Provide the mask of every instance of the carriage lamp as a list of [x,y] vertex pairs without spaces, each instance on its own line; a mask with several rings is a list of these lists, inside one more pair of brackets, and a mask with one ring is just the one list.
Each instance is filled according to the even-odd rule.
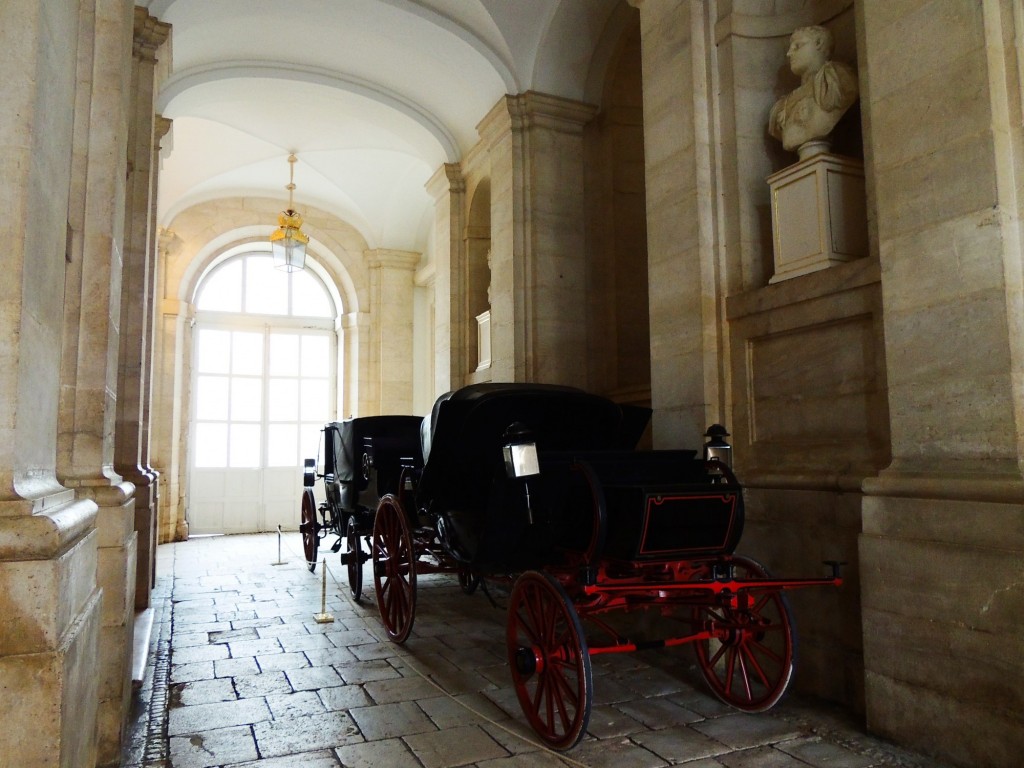
[[732,447],[725,439],[729,434],[722,424],[711,424],[704,435],[708,439],[703,448],[705,461],[717,460],[726,466],[731,468],[732,456]]
[[533,517],[527,478],[540,474],[539,465],[535,440],[525,425],[515,421],[505,431],[503,438],[504,443],[503,450],[506,474],[509,479],[521,479],[523,484],[528,523],[533,525]]

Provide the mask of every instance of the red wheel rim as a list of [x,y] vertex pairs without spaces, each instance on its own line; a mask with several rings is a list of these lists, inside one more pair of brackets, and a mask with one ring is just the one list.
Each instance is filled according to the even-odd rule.
[[374,566],[374,581],[378,606],[386,632],[393,642],[402,643],[408,638],[414,620],[416,596],[416,575],[411,536],[406,516],[400,503],[393,495],[387,495],[381,500],[376,513],[373,532],[372,554]]
[[[715,633],[715,637],[695,644],[699,666],[712,691],[724,702],[742,711],[757,712],[769,709],[783,697],[791,681],[795,659],[794,634],[788,602],[780,590],[748,594],[747,605],[736,608],[724,605],[694,607],[694,619],[697,627],[704,627]],[[737,557],[732,560],[735,577],[740,578],[768,578],[768,573],[760,564],[747,558]]]
[[526,572],[517,580],[510,598],[507,631],[507,649],[514,685],[521,707],[531,726],[546,744],[557,750],[566,750],[576,745],[586,731],[592,704],[592,673],[589,653],[578,616],[561,585],[551,577],[537,572]]
[[308,569],[312,572],[316,569],[319,540],[319,535],[316,514],[316,504],[312,490],[308,489],[304,490],[301,502],[301,520],[300,531],[302,535],[303,550]]

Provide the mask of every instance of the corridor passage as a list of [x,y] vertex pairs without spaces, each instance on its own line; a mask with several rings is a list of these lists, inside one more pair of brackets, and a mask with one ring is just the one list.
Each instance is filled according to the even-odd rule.
[[420,577],[414,631],[404,647],[384,641],[368,567],[362,602],[352,601],[337,555],[327,554],[326,609],[335,621],[320,624],[323,564],[311,575],[304,562],[298,533],[283,534],[278,565],[278,534],[205,537],[159,547],[152,648],[123,763],[128,768],[149,766],[259,768],[401,768],[583,766],[591,768],[649,768],[682,764],[690,768],[869,768],[885,766],[941,768],[941,764],[868,737],[847,714],[790,696],[768,714],[748,715],[730,710],[708,694],[697,678],[689,648],[594,657],[594,705],[587,736],[570,754],[551,754],[536,744],[517,703],[505,661],[504,590],[492,588],[467,597],[451,577]]

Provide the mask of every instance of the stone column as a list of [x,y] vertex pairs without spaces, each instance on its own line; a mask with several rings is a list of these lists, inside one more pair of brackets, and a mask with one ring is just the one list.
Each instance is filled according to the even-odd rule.
[[861,56],[862,103],[867,116],[866,159],[875,180],[893,461],[877,478],[864,481],[863,532],[860,543],[867,720],[872,730],[961,765],[1017,766],[1024,751],[1024,668],[1022,664],[1024,599],[1024,309],[1021,244],[1022,122],[1019,56],[1014,44],[1024,32],[1018,3],[963,0],[944,4],[942,14],[924,2],[894,4],[884,0],[857,3]]
[[586,367],[579,365],[579,354],[586,349],[586,312],[581,310],[581,293],[586,283],[583,126],[597,113],[594,106],[532,92],[502,99],[476,128],[487,150],[491,171],[491,305],[492,380],[497,381],[529,381],[586,386]]
[[722,276],[716,260],[715,177],[711,139],[708,55],[711,5],[698,0],[669,3],[629,0],[641,13],[650,331],[655,447],[691,447],[702,444],[706,424],[725,420],[722,318]]
[[433,294],[434,298],[434,397],[461,386],[466,372],[465,313],[463,309],[465,293],[464,278],[465,245],[461,238],[465,213],[465,181],[457,164],[444,164],[427,183],[426,188],[435,201],[434,276]]
[[366,252],[370,281],[370,313],[375,318],[369,363],[379,371],[380,391],[377,412],[381,414],[412,414],[413,384],[413,338],[414,270],[420,259],[420,253],[380,249]]
[[138,535],[138,558],[135,592],[135,609],[142,610],[149,606],[155,571],[157,475],[143,458],[146,402],[150,388],[152,329],[153,273],[155,269],[155,235],[153,231],[159,140],[155,130],[154,95],[154,74],[157,50],[168,37],[171,27],[158,21],[142,8],[135,6],[131,100],[128,143],[128,169],[124,240],[125,246],[121,293],[120,338],[117,413],[115,440],[115,470],[135,486],[135,530]]
[[63,484],[97,504],[99,543],[97,580],[104,593],[99,655],[98,762],[104,764],[117,761],[130,698],[137,536],[134,530],[134,487],[113,470],[116,408],[127,145],[129,118],[133,6],[125,0],[94,0],[93,62],[82,73],[91,78],[91,95],[76,112],[75,143],[80,160],[76,165],[68,218],[74,231],[80,231],[65,278],[64,357],[62,362],[57,471]]
[[64,275],[72,234],[67,224],[76,97],[88,98],[90,78],[77,71],[78,61],[91,62],[91,21],[87,8],[80,16],[78,0],[5,0],[0,16],[0,57],[7,81],[0,119],[0,145],[4,182],[0,187],[0,238],[4,243],[4,278],[0,292],[0,338],[4,338],[0,371],[0,617],[0,755],[11,765],[53,765],[90,768],[96,763],[97,649],[102,597],[96,583],[97,553],[96,504],[62,487],[56,479],[56,462]]

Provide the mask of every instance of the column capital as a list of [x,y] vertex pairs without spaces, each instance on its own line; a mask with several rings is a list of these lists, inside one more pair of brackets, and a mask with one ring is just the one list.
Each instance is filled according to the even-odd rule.
[[417,252],[385,249],[364,250],[364,254],[369,270],[385,268],[400,270],[413,271],[423,255]]
[[457,194],[465,192],[465,182],[460,165],[456,163],[446,163],[439,167],[425,185],[426,190],[436,202],[447,194]]
[[156,61],[156,52],[169,36],[171,31],[171,25],[160,21],[156,17],[149,15],[146,9],[135,5],[134,12],[133,39],[133,56],[146,60]]

